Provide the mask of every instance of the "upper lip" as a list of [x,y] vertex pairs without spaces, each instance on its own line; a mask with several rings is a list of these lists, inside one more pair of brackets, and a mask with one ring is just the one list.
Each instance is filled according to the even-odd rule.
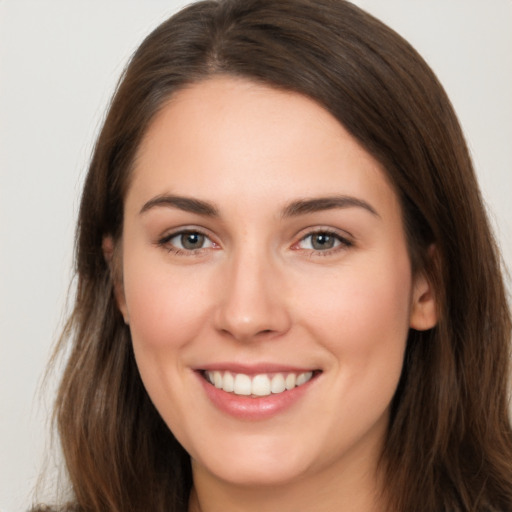
[[266,373],[300,373],[319,370],[320,369],[308,366],[303,366],[285,365],[277,363],[265,362],[250,365],[232,362],[219,362],[217,363],[210,363],[198,366],[194,369],[197,371],[229,371],[236,374],[240,373],[248,375],[254,375]]

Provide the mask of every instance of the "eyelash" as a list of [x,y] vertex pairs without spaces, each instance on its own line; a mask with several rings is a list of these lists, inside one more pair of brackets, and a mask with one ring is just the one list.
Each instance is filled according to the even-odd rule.
[[[206,250],[212,248],[219,248],[218,244],[211,240],[209,235],[198,229],[184,229],[167,235],[158,240],[156,245],[165,248],[168,252],[178,256],[199,256]],[[331,229],[319,229],[309,232],[292,245],[292,250],[300,250],[299,244],[316,235],[323,235],[333,239],[338,244],[333,247],[323,250],[311,248],[301,249],[307,251],[311,257],[319,256],[323,257],[335,254],[339,252],[347,249],[353,246],[353,242],[342,236],[338,232]],[[208,240],[211,245],[208,247],[202,247],[195,249],[189,249],[177,247],[170,242],[175,238],[187,235],[198,235]]]
[[[213,247],[217,247],[216,243],[212,241],[210,237],[205,233],[198,229],[186,229],[171,233],[158,240],[157,245],[166,249],[170,253],[180,256],[199,256],[206,250]],[[199,235],[209,241],[211,245],[210,247],[202,247],[195,249],[180,248],[171,243],[174,238],[186,236],[187,235]]]
[[322,250],[313,248],[309,249],[302,249],[309,252],[310,257],[324,257],[334,255],[351,247],[355,244],[345,237],[340,235],[337,231],[330,229],[321,229],[321,228],[309,232],[291,247],[300,250],[297,246],[309,238],[313,237],[316,235],[322,235],[334,239],[335,243],[338,242],[334,247]]

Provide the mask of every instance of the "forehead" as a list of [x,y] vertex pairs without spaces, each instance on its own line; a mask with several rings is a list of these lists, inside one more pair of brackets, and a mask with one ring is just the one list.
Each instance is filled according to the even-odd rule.
[[138,195],[147,197],[161,193],[178,193],[208,199],[214,194],[230,197],[258,198],[271,197],[277,202],[283,202],[291,196],[328,195],[334,192],[380,196],[384,188],[393,200],[394,193],[381,166],[346,130],[330,113],[313,100],[297,93],[280,90],[245,80],[226,77],[216,77],[190,86],[177,92],[163,107],[148,128],[138,152],[131,189],[136,190]]

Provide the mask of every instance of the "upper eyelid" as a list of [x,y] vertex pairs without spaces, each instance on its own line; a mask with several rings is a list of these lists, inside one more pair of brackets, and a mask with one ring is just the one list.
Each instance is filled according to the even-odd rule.
[[317,231],[314,231],[307,234],[299,239],[299,241],[305,240],[306,239],[312,236],[322,234],[336,238],[340,240],[349,241],[347,236],[343,236],[337,232],[333,231],[321,230]]
[[302,240],[307,237],[316,234],[323,233],[335,236],[348,241],[355,242],[355,237],[351,233],[345,230],[338,228],[323,226],[319,226],[317,227],[310,227],[300,230],[296,237],[298,241]]
[[[343,242],[349,242],[351,245],[355,243],[355,237],[348,231],[330,226],[311,226],[302,229],[293,237],[292,247],[310,236],[323,233],[339,238]],[[217,237],[208,229],[198,226],[191,225],[187,226],[181,226],[170,230],[159,236],[156,243],[161,244],[167,243],[173,238],[180,235],[188,233],[197,233],[206,237],[212,242],[218,245],[221,245]]]
[[169,240],[180,236],[192,234],[197,234],[203,236],[211,241],[212,241],[211,236],[208,235],[208,234],[198,230],[182,230],[168,235],[164,237],[164,238]]
[[169,240],[179,235],[189,233],[197,233],[203,235],[213,241],[212,233],[207,229],[194,226],[182,226],[180,227],[164,231],[165,232],[157,237],[159,241],[165,240]]

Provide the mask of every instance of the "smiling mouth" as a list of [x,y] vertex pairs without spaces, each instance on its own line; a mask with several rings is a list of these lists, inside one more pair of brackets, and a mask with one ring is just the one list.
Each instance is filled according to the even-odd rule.
[[217,388],[229,393],[256,398],[266,396],[273,394],[280,394],[305,384],[321,372],[319,370],[303,372],[298,373],[294,372],[249,375],[241,373],[234,373],[227,371],[209,371],[205,370],[201,372],[204,378],[211,384]]

